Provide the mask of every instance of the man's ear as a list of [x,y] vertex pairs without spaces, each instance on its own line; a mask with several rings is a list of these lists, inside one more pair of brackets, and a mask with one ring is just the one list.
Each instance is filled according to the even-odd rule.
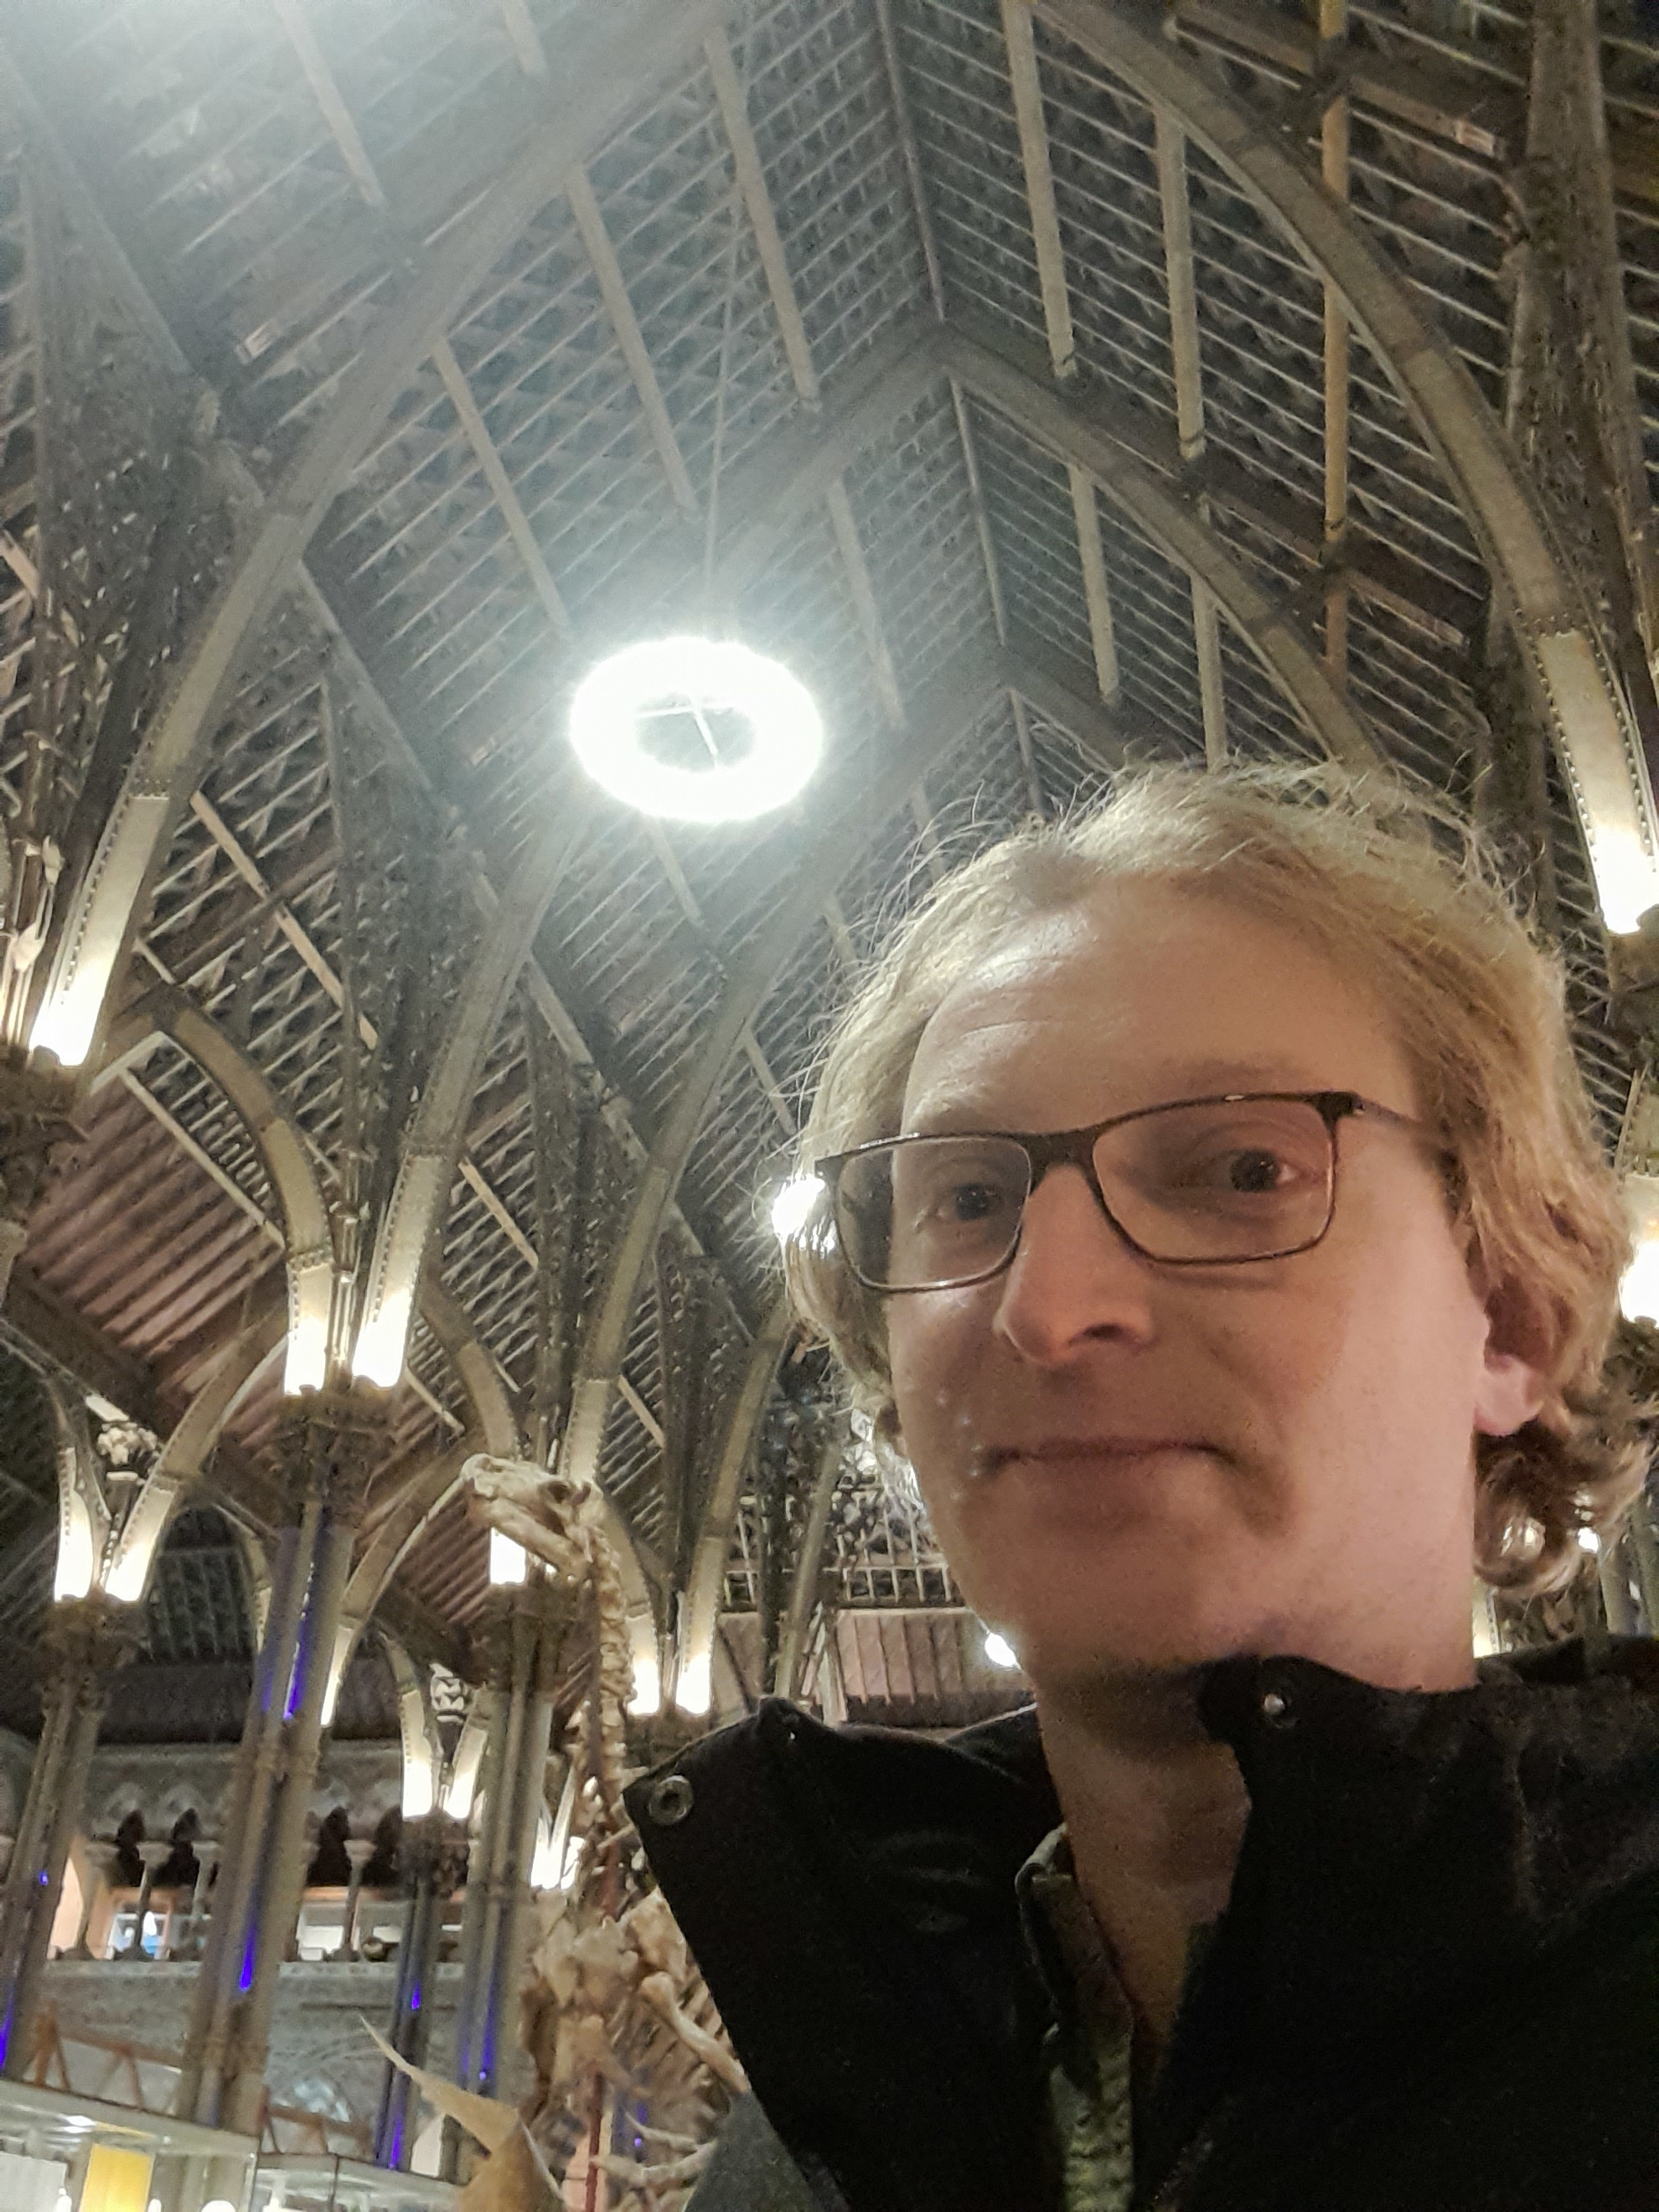
[[1492,1437],[1510,1436],[1537,1415],[1544,1402],[1550,1345],[1544,1317],[1532,1301],[1522,1297],[1512,1285],[1485,1294],[1488,1325],[1474,1411],[1475,1432]]

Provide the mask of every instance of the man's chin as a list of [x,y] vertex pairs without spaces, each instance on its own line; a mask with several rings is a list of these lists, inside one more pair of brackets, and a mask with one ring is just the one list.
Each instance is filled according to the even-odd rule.
[[1049,1613],[1001,1632],[1018,1653],[1027,1677],[1040,1689],[1079,1689],[1101,1681],[1150,1675],[1168,1676],[1200,1668],[1256,1646],[1261,1638],[1257,1624],[1242,1620],[1234,1607],[1194,1608],[1186,1611],[1136,1609],[1106,1621],[1100,1617],[1071,1622]]

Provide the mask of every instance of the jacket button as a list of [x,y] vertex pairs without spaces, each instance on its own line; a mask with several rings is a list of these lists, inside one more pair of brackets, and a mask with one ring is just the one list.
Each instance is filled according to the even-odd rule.
[[650,1791],[647,1802],[647,1816],[658,1826],[672,1826],[684,1820],[694,1808],[694,1791],[690,1780],[681,1774],[670,1774],[655,1784]]
[[1269,1725],[1284,1729],[1293,1724],[1293,1718],[1287,1698],[1280,1692],[1270,1691],[1263,1695],[1261,1701],[1261,1709],[1263,1718]]

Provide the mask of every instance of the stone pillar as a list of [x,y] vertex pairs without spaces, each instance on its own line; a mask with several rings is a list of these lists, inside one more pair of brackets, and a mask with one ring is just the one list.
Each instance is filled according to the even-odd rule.
[[88,1773],[112,1677],[137,1649],[141,1626],[138,1609],[95,1592],[83,1598],[58,1601],[51,1609],[43,1641],[43,1723],[22,1815],[0,1904],[0,2062],[7,2076],[19,2078],[27,2067],[42,1975],[72,1838],[81,1817]]
[[257,2130],[277,1972],[296,1920],[307,1865],[307,1820],[320,1747],[323,1705],[367,1483],[384,1453],[386,1393],[337,1389],[305,1395],[289,1412],[283,1443],[295,1514],[279,1548],[268,1621],[233,1784],[222,1861],[176,2098],[178,2115],[246,2134]]
[[144,1840],[137,1846],[142,1866],[142,1879],[136,1905],[134,1928],[127,1946],[120,1955],[125,1960],[136,1961],[142,1959],[143,1923],[150,1903],[155,1872],[173,1851],[171,1842],[160,1840]]
[[[532,1568],[526,1583],[491,1592],[483,1633],[486,1695],[494,1707],[479,1778],[480,1821],[469,1868],[461,1944],[462,1981],[455,2021],[453,2074],[459,2085],[487,2096],[499,2094],[502,2041],[521,1977],[520,1959],[538,1817],[545,1803],[545,1778],[560,1656],[574,1595]],[[453,2179],[460,2155],[459,2138],[453,2125],[447,2125],[444,2170]]]
[[204,1923],[208,1909],[209,1888],[222,1848],[216,1839],[210,1840],[198,1836],[191,1845],[198,1862],[198,1873],[192,1893],[188,1920],[181,1939],[174,1944],[172,1957],[180,1960],[201,1956]]
[[343,1845],[349,1863],[349,1875],[344,1907],[341,1941],[333,1956],[341,1960],[353,1960],[359,1955],[356,1931],[363,1871],[374,1854],[374,1844],[369,1839],[347,1838]]
[[69,1164],[82,1142],[82,1133],[73,1117],[80,1079],[72,1073],[53,1067],[29,1066],[18,1047],[0,1047],[0,1303],[3,1301],[12,1267],[25,1242],[30,1213],[51,1176]]
[[67,1955],[77,1960],[89,1960],[92,1955],[88,1940],[91,1917],[95,1908],[103,1877],[97,1872],[89,1850],[87,1855],[88,1878],[84,1885],[76,1942]]
[[[437,1811],[404,1826],[405,1919],[398,1952],[397,1987],[387,2037],[394,2050],[415,2065],[425,2063],[429,2034],[430,1997],[445,1910],[459,1881],[465,1850],[465,1831],[446,1814]],[[418,2093],[409,2077],[387,2063],[377,2120],[373,2155],[378,2163],[394,2169],[406,2168],[414,2142],[413,2121]]]

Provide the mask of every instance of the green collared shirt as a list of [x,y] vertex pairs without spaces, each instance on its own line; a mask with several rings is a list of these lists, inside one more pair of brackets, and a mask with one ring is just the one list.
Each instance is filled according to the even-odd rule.
[[[1017,1890],[1026,1940],[1050,1997],[1055,2020],[1045,2040],[1048,2118],[1065,2212],[1128,2212],[1133,2193],[1134,2018],[1104,1941],[1076,1879],[1069,1842],[1063,1824],[1046,1837],[1019,1871]],[[1187,1962],[1189,1977],[1212,1931],[1195,1929]]]

